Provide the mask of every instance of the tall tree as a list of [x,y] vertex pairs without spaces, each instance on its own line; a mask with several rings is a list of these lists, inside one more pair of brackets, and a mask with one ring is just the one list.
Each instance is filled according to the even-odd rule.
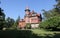
[[17,25],[20,20],[20,16],[19,15],[17,19],[16,20]]
[[42,11],[45,12],[43,14],[45,19],[48,18],[49,18],[50,14],[49,12],[43,9]]
[[13,26],[15,22],[15,20],[9,17],[6,19],[6,27],[9,28]]
[[56,16],[60,16],[60,0],[56,0],[56,3],[58,3],[54,5],[54,9],[53,7],[52,9],[47,11],[45,10],[43,10],[44,13],[43,14],[45,18],[50,18]]
[[4,14],[2,9],[0,7],[0,30],[2,30],[5,22],[5,14]]
[[45,12],[43,13],[44,17],[48,20],[43,21],[40,25],[41,28],[49,29],[56,30],[60,30],[60,0],[56,0],[57,4],[54,5],[54,9],[53,7],[52,9],[47,11],[46,10],[42,10]]
[[15,22],[14,26],[16,29],[20,20],[20,16],[19,15]]
[[56,0],[57,4],[56,3],[56,7],[59,13],[60,13],[60,0]]

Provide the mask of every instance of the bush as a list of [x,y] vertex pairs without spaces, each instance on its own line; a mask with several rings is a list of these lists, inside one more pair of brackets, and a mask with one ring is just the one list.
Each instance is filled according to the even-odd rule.
[[40,28],[48,29],[49,31],[49,29],[54,30],[59,30],[60,28],[60,17],[54,16],[56,17],[49,18],[49,19],[44,21],[40,23]]
[[26,29],[31,29],[31,24],[29,23],[26,24]]

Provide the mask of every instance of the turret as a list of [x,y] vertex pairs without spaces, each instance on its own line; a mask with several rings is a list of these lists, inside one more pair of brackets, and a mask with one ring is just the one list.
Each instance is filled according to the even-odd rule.
[[28,15],[30,12],[30,10],[27,6],[25,10],[26,15]]

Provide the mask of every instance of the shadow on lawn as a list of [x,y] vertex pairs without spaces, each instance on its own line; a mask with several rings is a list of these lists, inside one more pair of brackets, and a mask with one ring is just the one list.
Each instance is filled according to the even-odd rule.
[[46,38],[60,38],[60,33],[54,33],[54,35],[48,34],[45,36],[43,37]]
[[28,30],[8,30],[4,31],[0,31],[0,38],[60,38],[60,34],[56,34],[56,32],[54,36],[49,36],[49,34],[45,36],[41,36],[41,35],[38,36],[37,34],[33,34],[32,31]]

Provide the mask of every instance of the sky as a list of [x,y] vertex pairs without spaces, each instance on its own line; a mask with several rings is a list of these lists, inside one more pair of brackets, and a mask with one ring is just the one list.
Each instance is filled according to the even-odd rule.
[[52,9],[53,8],[55,7],[52,5],[56,4],[56,1],[54,0],[0,0],[1,2],[0,7],[3,9],[6,16],[7,17],[5,18],[10,17],[16,20],[18,17],[19,15],[21,19],[24,18],[25,12],[26,11],[24,11],[27,6],[28,6],[31,11],[33,10],[38,13],[42,14],[42,12],[43,14],[42,9],[48,10],[47,11]]

